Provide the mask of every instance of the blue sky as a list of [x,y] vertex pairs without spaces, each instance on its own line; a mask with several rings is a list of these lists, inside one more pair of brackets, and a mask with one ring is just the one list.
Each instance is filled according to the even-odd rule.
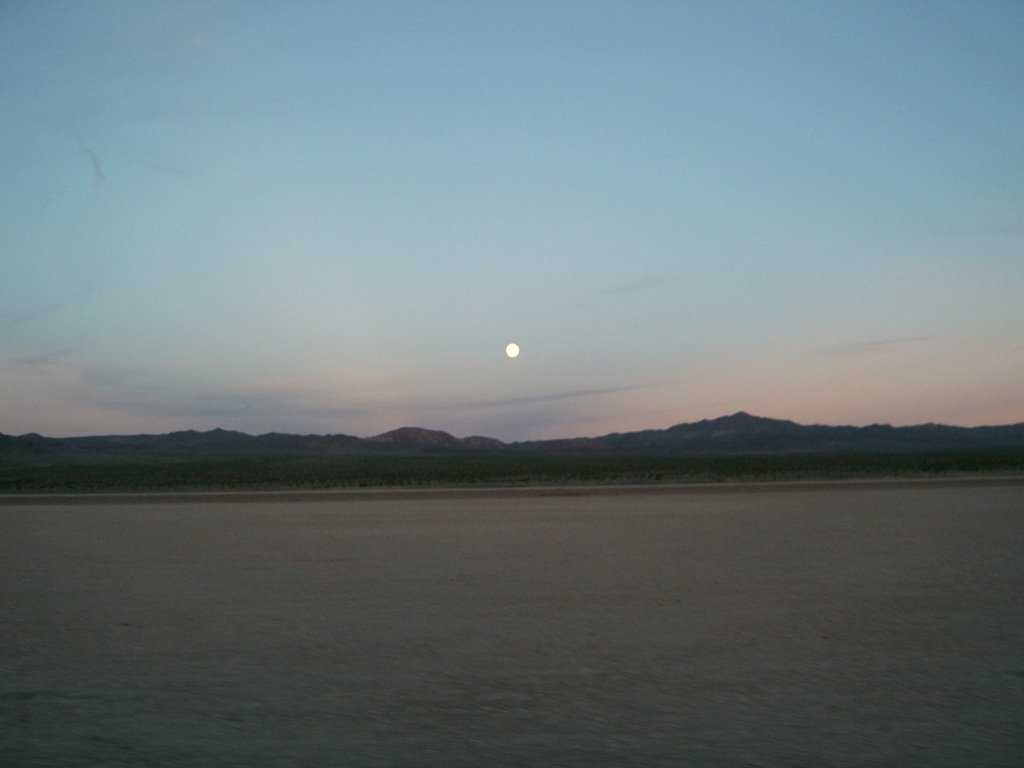
[[[190,2],[4,3],[0,20],[0,432],[67,435],[206,429],[371,435],[407,424],[514,440],[663,427],[740,410],[810,423],[1009,423],[1024,415],[1024,3],[936,2],[376,2],[372,3]],[[513,339],[523,348],[515,361],[503,354]]]

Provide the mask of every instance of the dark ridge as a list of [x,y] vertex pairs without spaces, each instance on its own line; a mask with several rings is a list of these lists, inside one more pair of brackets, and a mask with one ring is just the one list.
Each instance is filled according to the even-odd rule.
[[909,452],[975,449],[1024,448],[1024,423],[1000,426],[958,427],[932,423],[902,428],[880,423],[863,427],[812,425],[756,416],[742,411],[730,415],[667,427],[599,436],[509,443],[483,436],[457,438],[447,432],[406,426],[365,439],[344,434],[304,435],[269,433],[257,436],[218,428],[204,432],[188,430],[155,435],[113,435],[86,437],[51,438],[32,433],[14,437],[0,433],[0,456],[37,455],[164,456],[339,455],[405,453],[419,454],[484,453],[489,454],[687,456],[712,455],[758,455],[800,453]]

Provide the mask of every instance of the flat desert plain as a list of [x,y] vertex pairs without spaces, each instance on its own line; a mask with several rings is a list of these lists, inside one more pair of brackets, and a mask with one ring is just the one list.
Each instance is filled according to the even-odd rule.
[[709,489],[347,495],[196,497],[189,501],[131,498],[98,503],[7,498],[0,506],[0,762],[6,766],[309,766],[1020,766],[1024,761],[1024,485],[1020,482],[851,484]]

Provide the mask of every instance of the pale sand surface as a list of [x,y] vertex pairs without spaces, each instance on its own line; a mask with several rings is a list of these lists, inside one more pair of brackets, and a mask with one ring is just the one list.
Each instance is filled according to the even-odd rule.
[[0,509],[0,765],[677,766],[1020,766],[1024,761],[1024,487],[1020,483],[856,486],[684,493],[534,493],[351,498],[161,501],[83,504],[6,502]]

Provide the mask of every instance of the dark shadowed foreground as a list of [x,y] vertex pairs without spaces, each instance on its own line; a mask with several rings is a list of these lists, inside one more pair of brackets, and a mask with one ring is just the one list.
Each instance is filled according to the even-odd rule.
[[1020,766],[1024,755],[1024,485],[800,489],[794,490],[351,500],[0,506],[0,764],[20,765],[694,766]]

